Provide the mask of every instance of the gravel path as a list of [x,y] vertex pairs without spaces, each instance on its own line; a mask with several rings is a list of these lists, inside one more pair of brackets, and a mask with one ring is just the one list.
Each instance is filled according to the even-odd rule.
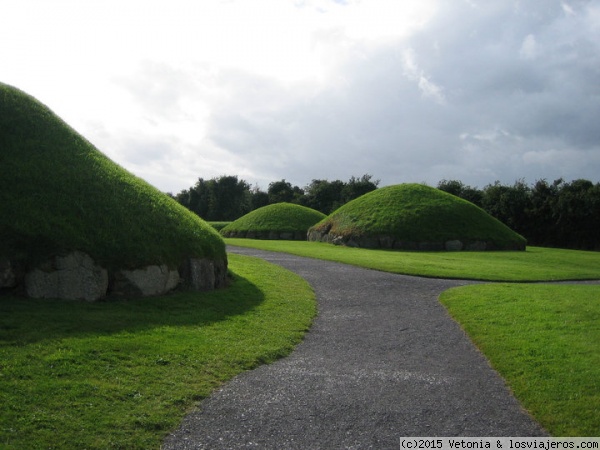
[[546,433],[521,407],[505,386],[504,382],[437,301],[439,294],[450,287],[471,284],[467,281],[427,279],[386,273],[330,262],[231,246],[227,251],[260,257],[289,269],[306,279],[316,292],[320,312],[306,338],[289,356],[276,362],[239,375],[203,402],[164,443],[164,449],[226,449],[249,448],[273,449],[398,449],[401,436],[540,436]]

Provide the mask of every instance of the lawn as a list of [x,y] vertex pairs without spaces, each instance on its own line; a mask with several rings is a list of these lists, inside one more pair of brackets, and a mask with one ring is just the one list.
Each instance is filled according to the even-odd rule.
[[139,449],[159,448],[168,432],[177,427],[187,412],[222,383],[239,373],[288,354],[302,338],[316,312],[314,293],[305,281],[289,271],[255,258],[229,255],[234,280],[229,288],[205,293],[180,293],[164,297],[94,303],[54,300],[39,300],[0,296],[0,447],[10,449],[38,448],[83,449],[101,449],[116,448]]
[[[555,436],[597,436],[600,429],[600,285],[579,285],[524,283],[495,283],[454,288],[442,294],[440,300],[505,380],[521,403],[548,432]],[[256,241],[245,239],[226,239],[227,244],[253,247],[342,262],[379,270],[422,276],[508,281],[600,279],[600,253],[531,247],[524,252],[404,252],[348,248],[319,243],[280,241]]]
[[[195,404],[237,373],[272,361],[290,352],[306,331],[316,311],[314,295],[307,283],[296,275],[261,260],[229,254],[229,261],[235,280],[229,289],[205,293],[181,293],[166,297],[95,303],[25,299],[0,296],[0,447],[10,449],[33,448],[159,448],[165,435],[176,427]],[[600,427],[600,330],[600,286],[577,286],[505,283],[457,288],[442,295],[443,302],[510,385],[518,399],[552,435],[595,435]],[[320,243],[226,239],[228,244],[251,246],[356,264],[381,270],[435,276],[508,280],[600,278],[600,253],[531,248],[524,252],[486,252],[426,253],[355,249]]]
[[443,293],[440,299],[506,381],[523,406],[554,436],[598,436],[600,429],[600,285],[545,285],[501,284],[497,285],[478,285],[455,288]]
[[297,255],[340,262],[388,272],[429,277],[463,279],[471,279],[489,281],[543,281],[600,279],[600,252],[592,252],[534,247],[528,247],[526,251],[468,252],[430,252],[374,250],[347,247],[317,242],[240,239],[229,238],[224,241],[230,245],[249,247],[272,251],[286,252]]

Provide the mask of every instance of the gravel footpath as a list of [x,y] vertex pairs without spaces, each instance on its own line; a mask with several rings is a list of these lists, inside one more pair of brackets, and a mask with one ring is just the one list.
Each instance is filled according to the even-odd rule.
[[280,265],[300,275],[312,285],[317,297],[319,313],[305,339],[289,356],[274,363],[240,374],[200,404],[164,442],[164,449],[229,449],[248,448],[273,449],[398,449],[401,436],[542,436],[546,433],[521,407],[501,379],[437,300],[440,293],[449,288],[473,283],[467,281],[430,279],[398,275],[313,259],[230,246],[229,252],[256,256]]

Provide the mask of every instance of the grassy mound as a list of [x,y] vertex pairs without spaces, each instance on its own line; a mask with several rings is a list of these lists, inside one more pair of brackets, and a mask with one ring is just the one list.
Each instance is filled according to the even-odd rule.
[[344,205],[309,230],[309,239],[370,248],[389,248],[423,250],[464,249],[481,250],[525,250],[525,239],[472,203],[434,188],[417,184],[402,184],[382,188],[364,195]]
[[310,227],[326,217],[324,214],[310,208],[294,204],[286,203],[278,203],[259,208],[249,213],[229,224],[220,231],[222,235],[228,237],[237,237],[267,239],[300,239],[305,240],[307,231]]
[[131,268],[154,264],[178,265],[186,257],[226,258],[224,242],[214,229],[175,201],[113,162],[36,99],[11,86],[0,84],[0,165],[2,172],[0,179],[0,203],[2,210],[0,217],[0,255],[27,262],[45,258],[54,254],[72,250],[81,250],[107,268]]

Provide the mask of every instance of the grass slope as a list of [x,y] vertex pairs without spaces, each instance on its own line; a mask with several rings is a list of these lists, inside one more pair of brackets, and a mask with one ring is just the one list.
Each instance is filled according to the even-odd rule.
[[259,259],[229,255],[230,267],[236,277],[228,289],[202,293],[182,293],[169,296],[167,309],[164,298],[151,298],[118,302],[90,303],[0,297],[0,447],[5,449],[46,448],[77,449],[100,449],[115,448],[142,449],[159,448],[164,437],[179,424],[184,416],[197,401],[207,396],[222,383],[240,372],[274,360],[290,352],[302,338],[316,312],[314,293],[308,284],[297,275]]
[[250,232],[277,232],[300,233],[305,235],[308,229],[313,225],[325,218],[324,214],[313,209],[299,205],[287,203],[278,203],[259,208],[230,223],[221,230],[221,234],[227,236]]
[[401,184],[378,189],[362,196],[344,205],[313,227],[315,230],[346,238],[369,236],[389,236],[399,241],[415,243],[422,242],[444,242],[450,240],[460,240],[464,242],[486,241],[501,249],[524,247],[525,239],[472,203],[434,188],[418,184]]
[[475,343],[486,355],[495,369],[503,376],[525,408],[554,436],[598,436],[600,423],[600,285],[483,285],[457,288],[447,291],[441,295],[441,302],[447,307],[454,318],[459,321]]
[[11,86],[0,84],[0,165],[2,172],[0,179],[0,203],[2,210],[0,216],[0,255],[18,255],[23,259],[38,259],[63,250],[82,250],[107,267],[134,267],[160,263],[177,265],[187,256],[225,258],[225,249],[221,237],[214,229],[175,201],[114,163],[45,106],[30,96]]

